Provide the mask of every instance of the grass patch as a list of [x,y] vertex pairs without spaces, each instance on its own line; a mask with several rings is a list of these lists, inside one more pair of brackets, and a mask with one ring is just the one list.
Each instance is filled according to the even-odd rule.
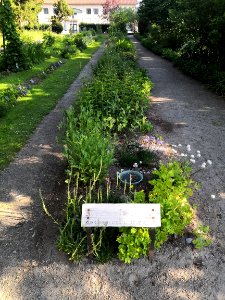
[[39,75],[41,71],[45,70],[50,64],[54,63],[60,59],[56,57],[52,57],[47,59],[43,62],[34,66],[32,69],[21,71],[18,73],[11,73],[8,75],[4,75],[0,74],[0,91],[3,90],[5,90],[10,84],[14,84],[17,85],[26,81],[35,76]]
[[[65,93],[71,84],[79,74],[82,69],[90,59],[93,54],[98,48],[103,40],[101,38],[98,42],[94,42],[82,53],[66,61],[64,65],[48,75],[48,77],[32,89],[29,95],[20,99],[15,107],[4,117],[0,119],[0,169],[2,169],[13,159],[15,155],[24,145],[29,137],[33,132],[44,116],[52,110]],[[31,74],[40,67],[40,65],[30,70],[10,75],[12,81],[20,79],[21,83],[25,77]]]

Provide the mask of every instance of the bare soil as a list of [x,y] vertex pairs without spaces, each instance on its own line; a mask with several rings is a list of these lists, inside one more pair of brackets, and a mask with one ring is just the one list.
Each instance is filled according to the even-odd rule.
[[[88,65],[53,111],[45,118],[27,144],[12,163],[0,174],[0,247],[1,251],[0,262],[0,299],[26,300],[37,299],[107,299],[120,300],[131,299],[144,300],[185,299],[200,300],[225,300],[225,218],[225,174],[224,170],[225,160],[225,100],[211,93],[199,83],[188,78],[174,68],[171,63],[149,52],[133,39],[138,51],[140,65],[146,69],[154,84],[151,109],[148,115],[155,125],[154,135],[162,136],[165,143],[156,149],[163,159],[167,160],[171,158],[171,153],[179,159],[183,159],[180,153],[187,153],[187,145],[192,146],[187,158],[201,150],[201,155],[193,166],[193,171],[198,170],[202,162],[211,160],[213,164],[192,175],[201,184],[201,188],[190,200],[198,205],[198,215],[200,220],[211,228],[212,245],[202,250],[195,250],[182,239],[169,242],[158,252],[152,264],[146,259],[138,260],[128,266],[116,260],[103,265],[92,264],[85,260],[79,263],[71,263],[64,254],[58,252],[55,245],[58,233],[57,228],[43,212],[39,192],[40,190],[51,213],[56,217],[62,216],[66,195],[64,185],[65,176],[64,172],[65,164],[62,158],[60,146],[56,143],[57,127],[63,115],[63,110],[73,102],[74,96],[82,85],[82,78],[91,75],[91,64]],[[96,62],[101,53],[102,49],[93,57],[92,64]],[[210,198],[213,193],[215,199]]]

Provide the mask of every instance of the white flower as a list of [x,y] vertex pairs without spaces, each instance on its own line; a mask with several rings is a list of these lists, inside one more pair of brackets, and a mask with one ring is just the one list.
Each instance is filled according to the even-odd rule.
[[205,168],[206,167],[206,163],[204,163],[206,162],[202,163],[201,168]]
[[178,144],[179,147],[182,147],[182,144]]
[[177,147],[177,145],[173,144],[172,147]]
[[186,155],[183,153],[182,152],[180,156],[184,157]]
[[201,151],[197,150],[197,153],[200,154],[200,152]]
[[201,157],[201,154],[199,153],[198,152],[197,157]]
[[190,153],[191,149],[192,148],[187,148],[187,152],[188,150]]
[[212,161],[211,160],[207,160],[207,163],[210,165],[212,165]]
[[136,164],[135,162],[133,165],[133,168],[137,168],[138,166],[137,162]]
[[189,156],[192,158],[195,158],[195,156],[193,155]]
[[138,163],[142,164],[142,161],[141,161]]
[[190,159],[190,163],[191,161],[194,165],[195,162],[195,159]]
[[215,195],[211,195],[211,198],[214,199],[217,197]]
[[174,149],[171,150],[175,153],[176,153],[178,152]]
[[192,147],[188,144],[187,147],[188,148]]

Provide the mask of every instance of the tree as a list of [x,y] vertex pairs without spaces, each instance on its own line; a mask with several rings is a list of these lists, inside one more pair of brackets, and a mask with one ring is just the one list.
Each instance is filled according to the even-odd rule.
[[127,26],[131,27],[132,29],[134,26],[134,24],[137,19],[137,17],[135,11],[131,8],[118,8],[110,12],[109,16],[110,24],[110,33],[113,34],[117,32],[121,32],[126,34],[127,30]]
[[19,27],[21,28],[25,25],[30,27],[31,28],[38,25],[38,14],[42,9],[43,4],[44,0],[14,0],[12,3],[12,7],[14,11],[15,17],[15,19]]
[[27,69],[29,66],[26,60],[25,54],[23,52],[22,46],[22,42],[17,31],[14,14],[12,9],[10,0],[1,0],[0,7],[0,29],[2,33],[3,37],[3,46],[4,50],[3,57],[3,62],[4,68],[13,71],[18,71],[22,69]]
[[103,7],[103,19],[105,19],[109,20],[109,17],[112,12],[116,11],[119,7],[119,0],[106,0],[106,2],[102,5]]
[[59,20],[57,21],[61,22],[67,18],[68,16],[72,16],[74,12],[73,13],[73,9],[69,7],[69,6],[65,0],[59,0],[53,5],[55,14],[54,19]]

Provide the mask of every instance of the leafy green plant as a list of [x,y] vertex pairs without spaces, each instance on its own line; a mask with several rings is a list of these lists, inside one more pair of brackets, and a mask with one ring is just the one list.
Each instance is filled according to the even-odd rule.
[[207,226],[199,225],[197,229],[194,230],[194,233],[195,237],[193,241],[192,242],[197,249],[202,249],[202,248],[210,245],[211,243],[211,239],[209,237],[209,233],[210,229],[209,226]]
[[118,256],[120,260],[126,263],[130,264],[132,260],[133,259],[137,259],[141,257],[142,256],[147,256],[148,250],[149,250],[150,238],[149,233],[147,228],[123,228],[119,231],[123,233],[117,238],[117,240],[119,244],[119,251]]
[[[150,240],[149,232],[148,228],[133,228],[125,227],[120,229],[121,236],[118,236],[117,241],[119,244],[118,250],[119,250],[118,256],[120,260],[126,263],[130,264],[132,260],[133,259],[137,259],[143,256],[147,256],[149,250]],[[133,203],[145,203],[145,194],[143,190],[142,191],[136,192],[134,194],[134,198]]]
[[161,227],[156,229],[156,236],[155,247],[158,248],[166,241],[170,235],[182,235],[185,229],[191,222],[193,218],[194,214],[193,208],[191,206],[188,201],[188,199],[193,193],[193,188],[196,187],[193,181],[190,177],[191,168],[186,164],[181,164],[178,161],[170,162],[167,165],[161,164],[159,169],[152,172],[157,177],[149,182],[153,187],[153,188],[149,195],[149,201],[153,203],[160,203],[161,207]]
[[94,116],[94,111],[91,109],[87,110],[83,107],[80,114],[76,116],[74,109],[69,109],[66,113],[66,132],[65,139],[64,154],[69,163],[70,169],[74,172],[80,171],[80,180],[87,182],[97,176],[98,172],[100,172],[99,179],[103,179],[106,174],[110,165],[113,161],[113,146],[111,142],[111,138],[106,134],[105,134],[101,123],[98,116]]
[[[167,165],[161,164],[159,169],[152,172],[156,178],[150,181],[153,188],[149,195],[149,201],[153,203],[159,203],[161,207],[161,227],[156,228],[156,236],[154,244],[155,248],[160,248],[162,244],[166,242],[170,235],[183,235],[186,227],[191,223],[194,215],[194,210],[188,202],[188,198],[193,194],[194,183],[190,177],[191,168],[187,165],[176,161],[170,162]],[[119,258],[125,262],[130,263],[132,258],[138,258],[141,256],[146,256],[150,243],[150,237],[147,229],[143,228],[136,231],[135,228],[127,229],[121,228],[122,235],[116,240],[120,243],[119,248]],[[146,203],[144,192],[135,194],[134,198],[134,202],[139,203]],[[199,244],[198,240],[195,244]]]

